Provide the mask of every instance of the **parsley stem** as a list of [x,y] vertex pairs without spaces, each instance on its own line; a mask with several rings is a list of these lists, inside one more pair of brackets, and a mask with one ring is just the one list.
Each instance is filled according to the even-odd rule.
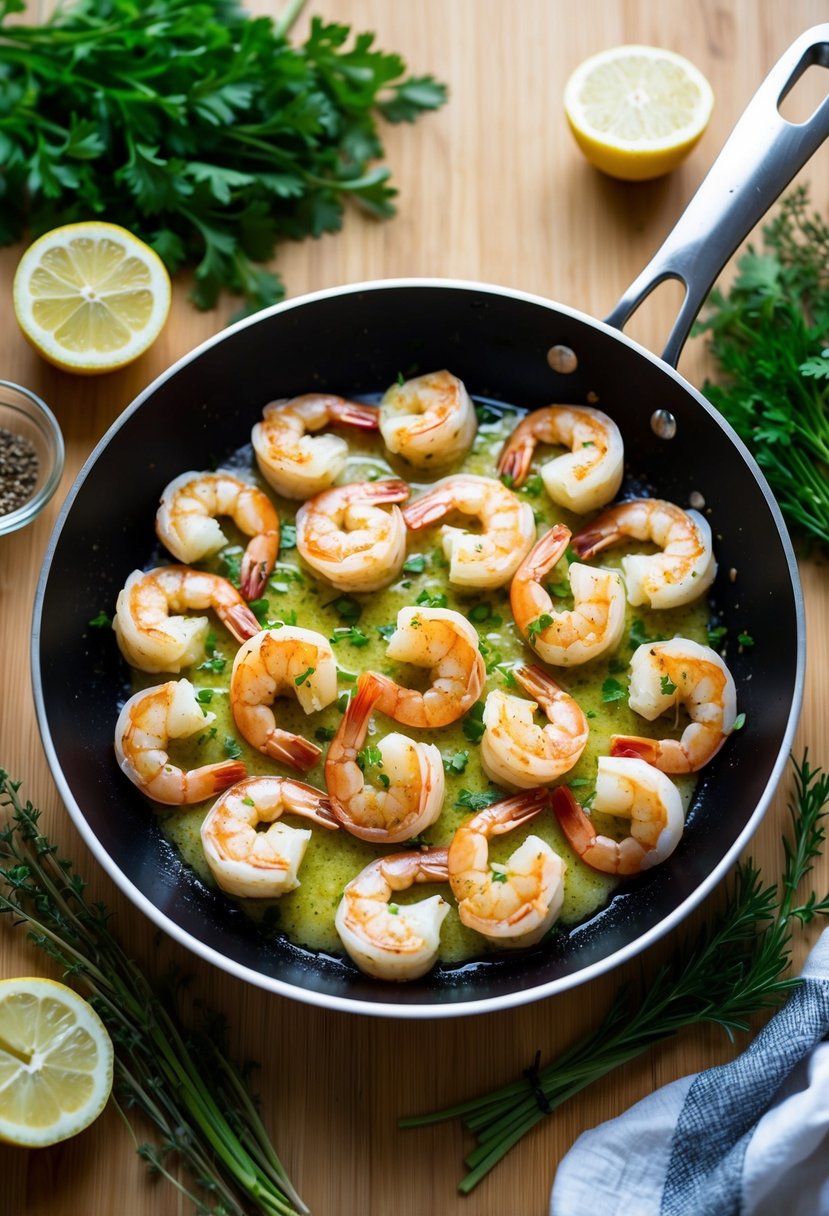
[[282,11],[274,23],[274,34],[276,38],[286,38],[296,22],[306,4],[306,0],[287,0]]

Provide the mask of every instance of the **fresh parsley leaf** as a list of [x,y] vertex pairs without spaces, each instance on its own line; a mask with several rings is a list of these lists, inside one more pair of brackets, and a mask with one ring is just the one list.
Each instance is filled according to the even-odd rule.
[[485,731],[483,722],[484,702],[478,702],[473,705],[465,716],[462,721],[462,730],[465,737],[468,741],[475,743],[479,743]]
[[97,615],[88,621],[89,626],[96,628],[107,629],[111,628],[112,624],[112,618],[105,612],[102,609]]
[[455,807],[479,811],[496,802],[502,797],[501,793],[492,789],[475,792],[465,789],[461,789],[455,803]]
[[606,703],[611,703],[624,698],[626,691],[624,687],[619,681],[612,677],[607,677],[603,683],[601,693],[602,701]]
[[426,557],[424,553],[410,555],[404,563],[402,568],[404,572],[416,574],[423,573],[426,567]]

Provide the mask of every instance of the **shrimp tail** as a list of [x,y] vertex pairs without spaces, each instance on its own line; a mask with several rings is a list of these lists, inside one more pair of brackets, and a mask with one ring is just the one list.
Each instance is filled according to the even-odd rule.
[[338,829],[340,824],[332,812],[330,800],[323,792],[310,785],[290,779],[285,779],[283,786],[288,804],[288,810],[311,820],[320,826],[330,829]]
[[298,735],[274,727],[269,733],[263,750],[273,759],[303,773],[315,766],[321,754],[321,749],[314,744]]
[[547,673],[537,666],[522,665],[512,669],[512,675],[526,692],[532,696],[545,708],[554,702],[559,694],[563,691],[560,685]]
[[447,494],[439,490],[424,495],[401,510],[407,526],[410,530],[415,531],[425,528],[441,520],[448,513],[452,506],[451,499]]
[[490,824],[491,834],[496,835],[507,833],[533,819],[550,805],[550,791],[546,786],[533,789],[524,790],[487,808],[482,814]]
[[540,581],[558,562],[564,554],[571,539],[571,531],[564,525],[556,524],[541,537],[524,560],[519,573],[525,573],[535,581]]
[[534,439],[530,435],[514,436],[508,440],[501,453],[496,469],[498,476],[513,488],[519,488],[525,481],[529,472],[535,445]]
[[611,739],[610,755],[614,757],[634,758],[643,760],[650,764],[655,765],[659,757],[660,749],[659,741],[651,738],[634,736],[613,735]]
[[570,543],[573,550],[580,559],[589,560],[604,549],[612,545],[620,539],[621,534],[616,526],[600,528],[589,526],[573,536]]
[[681,740],[666,739],[658,740],[646,737],[615,735],[611,737],[611,755],[616,757],[637,758],[645,761],[666,774],[675,774],[695,772],[711,759],[725,740],[725,735],[713,749],[709,746],[696,762],[685,750]]
[[390,478],[361,486],[361,496],[364,500],[377,504],[396,503],[405,501],[409,497],[410,491],[409,485],[401,479],[395,478]]
[[249,607],[245,604],[233,604],[217,612],[226,626],[240,644],[248,640],[261,631],[261,625]]
[[363,406],[350,401],[331,399],[328,404],[328,408],[331,419],[342,424],[364,429],[379,430],[379,411],[374,407]]
[[392,890],[404,890],[414,883],[441,882],[449,882],[448,859],[448,847],[435,847],[420,853],[408,852],[389,855],[381,859],[379,866],[380,871]]
[[279,530],[258,534],[248,544],[241,564],[240,583],[241,594],[248,601],[259,598],[264,591],[268,578],[274,567],[279,550]]
[[218,794],[244,778],[247,774],[246,764],[239,760],[229,760],[213,765],[207,765],[189,772],[188,776],[189,782],[194,782],[204,790],[204,782],[208,783],[213,788],[200,794],[199,801],[214,794]]

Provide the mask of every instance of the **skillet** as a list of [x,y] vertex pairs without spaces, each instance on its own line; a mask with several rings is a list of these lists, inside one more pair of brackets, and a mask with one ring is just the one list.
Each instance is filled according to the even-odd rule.
[[[326,1008],[386,1016],[435,1017],[494,1011],[558,993],[621,964],[677,925],[725,875],[764,815],[787,760],[802,696],[805,650],[803,607],[795,557],[779,510],[756,463],[729,426],[674,367],[691,325],[716,276],[741,241],[829,133],[829,97],[805,124],[788,124],[778,113],[779,102],[811,63],[829,66],[829,24],[805,32],[786,52],[753,99],[675,230],[604,322],[532,295],[483,284],[424,279],[369,282],[308,295],[270,308],[227,329],[183,358],[146,389],[110,428],[81,470],[52,533],[37,592],[33,621],[32,666],[38,721],[50,767],[70,815],[95,856],[141,911],[178,941],[228,972],[274,992]],[[369,980],[344,961],[302,951],[282,940],[266,937],[224,897],[205,888],[180,861],[137,791],[116,768],[112,745],[116,705],[125,687],[125,669],[111,636],[87,626],[103,605],[112,605],[127,575],[149,552],[160,489],[184,468],[211,467],[243,443],[267,401],[316,390],[354,397],[376,395],[414,362],[424,371],[448,367],[476,397],[538,408],[553,402],[596,402],[621,426],[629,475],[621,496],[645,491],[687,506],[703,500],[713,528],[719,572],[711,594],[715,612],[732,639],[744,630],[756,640],[751,652],[727,654],[746,722],[700,776],[682,843],[667,862],[623,886],[600,914],[535,950],[431,975],[405,986]],[[661,360],[620,331],[646,295],[666,277],[681,280],[687,291]],[[186,452],[155,437],[172,430],[188,436]]]

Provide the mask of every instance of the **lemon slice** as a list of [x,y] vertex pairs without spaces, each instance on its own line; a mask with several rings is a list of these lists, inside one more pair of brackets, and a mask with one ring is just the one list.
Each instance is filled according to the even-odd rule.
[[67,1138],[86,1128],[102,1112],[113,1086],[113,1045],[99,1016],[86,1001],[68,987],[45,978],[23,978],[0,981],[0,1140],[26,1147],[41,1147]]
[[112,371],[136,359],[154,342],[168,318],[171,298],[170,278],[161,260],[149,246],[118,225],[95,221],[59,226],[37,239],[23,255],[14,277],[13,294],[15,314],[23,333],[43,357],[65,370],[89,374]]
[[606,50],[587,59],[571,74],[564,91],[564,110],[578,145],[592,165],[613,177],[629,180],[643,180],[663,175],[677,167],[701,137],[709,121],[713,106],[713,93],[707,80],[695,66],[678,54],[649,46],[628,45]]

